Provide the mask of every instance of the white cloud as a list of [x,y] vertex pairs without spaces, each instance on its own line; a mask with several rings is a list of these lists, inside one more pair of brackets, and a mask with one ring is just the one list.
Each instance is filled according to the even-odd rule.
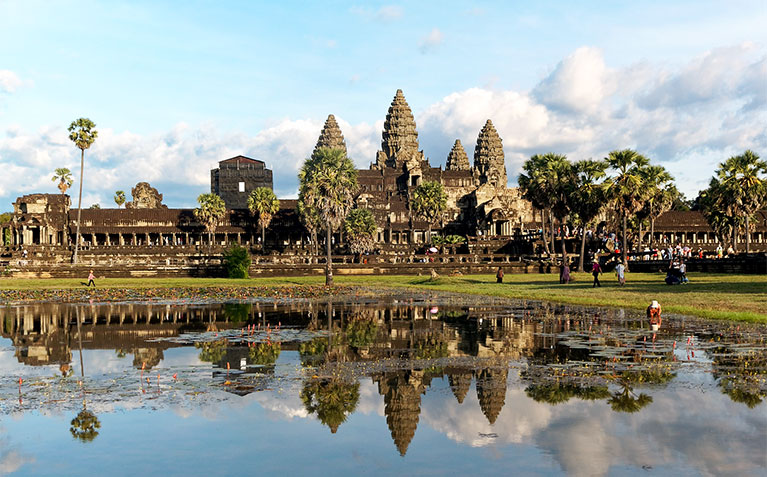
[[12,71],[8,70],[0,70],[0,93],[13,93],[18,87],[22,85],[22,81],[17,74]]
[[553,72],[538,85],[533,92],[534,97],[541,103],[551,108],[583,113],[592,111],[599,107],[604,99],[614,90],[614,86],[611,82],[611,76],[604,62],[602,54],[598,49],[583,46],[559,63]]
[[433,51],[441,45],[444,39],[443,33],[437,28],[433,28],[429,33],[420,40],[419,45],[419,49],[423,55]]
[[387,5],[381,7],[375,14],[376,18],[383,21],[392,21],[400,19],[403,15],[403,11],[400,6],[392,5]]

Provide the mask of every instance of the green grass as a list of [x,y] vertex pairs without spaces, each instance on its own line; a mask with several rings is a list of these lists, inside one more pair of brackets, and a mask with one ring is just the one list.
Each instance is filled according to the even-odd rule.
[[[494,275],[470,275],[459,277],[442,277],[433,282],[428,276],[335,276],[336,283],[353,285],[414,288],[533,300],[541,300],[582,305],[619,307],[645,309],[651,300],[659,300],[665,313],[676,313],[706,318],[749,321],[767,323],[767,275],[690,274],[690,283],[686,285],[668,286],[664,284],[662,274],[629,273],[625,287],[619,287],[613,275],[605,275],[601,280],[604,286],[595,289],[591,287],[591,275],[574,273],[575,282],[568,285],[559,285],[557,274],[507,274],[502,285],[496,284]],[[241,279],[187,278],[159,278],[101,279],[96,281],[100,288],[215,287],[222,286],[275,285],[318,285],[324,283],[324,276]],[[54,289],[83,287],[81,279],[0,279],[0,289]]]

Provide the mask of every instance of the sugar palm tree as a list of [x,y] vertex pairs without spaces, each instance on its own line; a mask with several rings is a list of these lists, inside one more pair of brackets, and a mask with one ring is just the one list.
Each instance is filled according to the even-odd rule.
[[424,181],[413,190],[410,206],[415,216],[427,222],[427,243],[431,243],[431,231],[432,225],[438,221],[442,216],[447,206],[447,197],[441,183],[434,181]]
[[[524,198],[532,203],[533,206],[541,211],[543,238],[542,236],[546,253],[550,255],[554,250],[552,202],[553,198],[553,192],[547,175],[549,172],[547,165],[552,158],[552,154],[535,154],[522,165],[523,172],[518,177],[518,182]],[[551,230],[551,250],[546,235],[546,216],[548,216]]]
[[[673,178],[663,166],[653,165],[648,165],[640,170],[640,174],[646,191],[646,199],[642,211],[642,215],[650,220],[650,226],[651,230],[650,239],[651,244],[654,236],[654,225],[657,218],[671,208],[674,197]],[[641,221],[640,224],[639,243],[641,247],[642,240],[641,227]]]
[[616,207],[622,220],[622,261],[627,264],[627,249],[628,245],[627,226],[628,216],[634,214],[642,207],[645,191],[641,170],[649,164],[649,159],[630,149],[611,151],[606,159],[609,167],[614,171],[615,175],[606,181],[607,197]]
[[310,203],[305,195],[306,194],[299,190],[299,195],[297,203],[297,212],[300,220],[310,234],[313,249],[314,259],[315,261],[318,254],[318,231],[322,226],[322,222],[318,212],[314,206]]
[[75,247],[73,258],[73,263],[77,265],[79,242],[80,244],[80,234],[81,212],[82,193],[84,178],[84,151],[92,146],[99,133],[95,129],[95,124],[89,118],[79,118],[71,123],[68,130],[70,132],[69,139],[75,143],[76,147],[81,150],[81,170],[79,186],[78,207]]
[[726,192],[733,206],[733,212],[743,218],[745,222],[746,244],[746,253],[750,253],[750,219],[767,200],[767,180],[764,176],[767,171],[767,162],[760,160],[759,156],[751,150],[747,150],[743,154],[731,157],[721,164],[716,172],[717,178]]
[[605,205],[605,189],[599,181],[604,177],[607,163],[603,161],[590,159],[576,162],[573,167],[577,178],[575,191],[574,210],[580,219],[583,227],[581,242],[578,270],[584,270],[585,256],[586,228],[603,212]]
[[265,230],[269,225],[273,217],[279,210],[280,202],[277,198],[272,189],[267,187],[260,187],[253,190],[250,194],[247,201],[248,207],[251,213],[257,216],[259,224],[261,228],[261,234],[262,250],[265,250]]
[[224,201],[218,195],[209,193],[199,195],[197,199],[199,204],[198,208],[194,209],[194,217],[204,226],[208,233],[209,239],[209,246],[212,246],[212,234],[214,234],[217,227],[226,214],[226,207]]
[[700,192],[698,199],[699,208],[710,226],[717,236],[720,242],[726,242],[734,237],[737,226],[737,218],[734,214],[731,198],[720,182],[715,176],[710,181],[708,188]]
[[56,168],[54,174],[52,178],[52,182],[59,181],[58,188],[62,194],[65,194],[67,190],[71,187],[74,181],[72,177],[71,172],[68,168]]
[[344,223],[344,229],[349,240],[349,245],[351,252],[360,256],[361,262],[361,254],[372,250],[375,244],[375,235],[377,228],[372,212],[368,209],[352,209],[347,216]]
[[357,190],[357,172],[352,162],[346,155],[345,150],[326,148],[322,147],[316,150],[310,158],[306,160],[299,173],[299,194],[305,206],[311,210],[315,210],[326,228],[326,285],[331,286],[333,282],[331,251],[332,230],[339,228],[352,207],[354,196]]
[[564,228],[567,226],[568,219],[575,205],[575,195],[577,178],[574,167],[567,159],[565,155],[550,153],[547,154],[546,171],[545,173],[548,180],[548,186],[552,192],[551,203],[551,209],[553,213],[559,221],[562,232],[560,235],[561,239],[561,246],[563,258],[563,263],[567,263],[567,255]]
[[121,190],[117,190],[114,196],[114,200],[119,209],[120,208],[124,205],[126,201],[126,197],[125,192]]

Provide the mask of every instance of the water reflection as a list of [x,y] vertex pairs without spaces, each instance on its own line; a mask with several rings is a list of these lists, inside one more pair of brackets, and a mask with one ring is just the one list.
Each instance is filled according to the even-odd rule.
[[[91,442],[101,431],[100,418],[116,407],[158,409],[207,403],[205,394],[213,397],[218,408],[231,401],[222,396],[252,397],[266,409],[279,409],[286,417],[313,417],[334,435],[349,425],[355,415],[381,412],[398,455],[405,457],[414,445],[422,421],[451,440],[473,446],[532,445],[552,456],[567,473],[605,474],[615,462],[639,468],[647,464],[616,445],[631,441],[646,461],[660,462],[648,448],[665,420],[674,423],[683,401],[698,421],[708,419],[712,410],[746,426],[726,437],[743,445],[740,464],[694,463],[687,441],[667,444],[682,454],[691,468],[724,471],[740,466],[750,471],[765,467],[762,457],[749,455],[751,447],[765,444],[763,405],[767,359],[763,327],[692,321],[671,317],[666,328],[655,334],[641,315],[527,303],[509,305],[443,302],[437,296],[416,304],[401,297],[383,297],[375,303],[235,303],[199,305],[148,304],[30,305],[0,309],[3,334],[13,349],[0,350],[0,391],[5,399],[12,393],[11,378],[23,376],[28,385],[19,388],[19,406],[12,407],[3,399],[2,413],[45,412],[52,407],[79,412],[69,424],[69,433],[80,442]],[[621,436],[617,422],[629,427],[655,422],[656,428],[643,430],[644,438]],[[737,407],[723,410],[706,391],[716,385]],[[577,446],[588,437],[605,440],[598,456]],[[554,422],[569,439],[552,435]],[[11,350],[16,363],[8,361]]]

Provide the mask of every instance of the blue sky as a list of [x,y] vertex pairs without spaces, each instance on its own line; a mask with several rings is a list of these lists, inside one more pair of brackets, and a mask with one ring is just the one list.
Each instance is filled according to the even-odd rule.
[[115,189],[127,190],[143,179],[159,188],[170,206],[193,206],[197,195],[209,189],[209,170],[217,161],[242,153],[265,160],[275,171],[275,189],[282,198],[296,195],[296,171],[313,146],[326,115],[332,113],[339,117],[353,159],[363,168],[373,161],[380,142],[381,124],[396,89],[401,87],[416,116],[422,148],[434,165],[443,164],[454,139],[460,138],[471,155],[478,131],[490,117],[503,137],[511,186],[524,159],[537,152],[558,151],[573,159],[604,156],[610,149],[634,147],[670,169],[688,196],[695,196],[720,161],[747,148],[767,155],[767,2],[446,2],[45,2],[0,0],[0,212],[22,193],[57,191],[49,176],[55,167],[78,168],[79,154],[66,138],[65,128],[75,117],[87,116],[96,121],[101,137],[88,153],[84,202],[109,205]]

